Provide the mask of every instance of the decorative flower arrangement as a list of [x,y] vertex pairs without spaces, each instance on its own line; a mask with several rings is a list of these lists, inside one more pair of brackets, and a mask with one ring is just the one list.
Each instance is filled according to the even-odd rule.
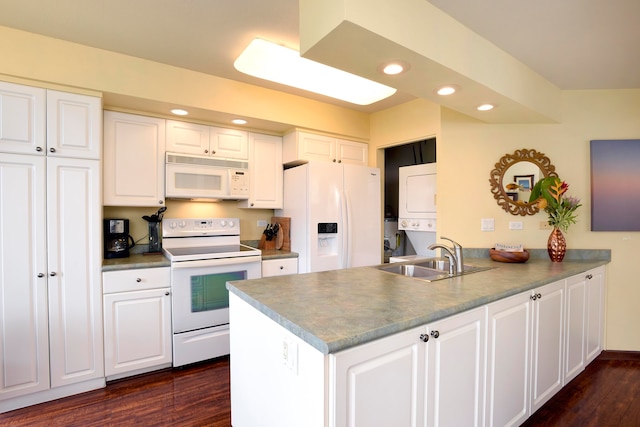
[[575,197],[566,195],[569,185],[557,177],[551,176],[542,179],[537,182],[532,189],[529,201],[531,203],[537,203],[540,210],[544,210],[549,216],[548,223],[555,228],[558,228],[564,232],[567,232],[569,226],[576,223],[576,209],[581,206],[579,199]]

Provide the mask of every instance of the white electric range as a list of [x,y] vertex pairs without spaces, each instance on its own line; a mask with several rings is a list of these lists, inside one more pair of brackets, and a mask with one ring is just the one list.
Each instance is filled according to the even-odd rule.
[[164,218],[163,223],[163,251],[171,262],[172,314],[173,338],[173,366],[180,366],[229,354],[229,317],[227,281],[261,278],[261,251],[240,243],[240,226],[238,218],[182,218],[168,219]]

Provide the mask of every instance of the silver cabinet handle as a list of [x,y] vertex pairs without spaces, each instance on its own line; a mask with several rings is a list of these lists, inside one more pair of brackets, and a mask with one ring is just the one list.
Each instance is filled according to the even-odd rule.
[[44,277],[45,275],[42,273],[38,273],[37,277],[40,278]]
[[55,272],[50,272],[50,276],[53,277],[57,275],[57,273]]
[[592,274],[588,274],[587,276],[586,274],[586,279],[590,280],[594,277],[593,276]]
[[38,146],[37,148],[36,146],[36,150],[37,152],[41,152],[43,151],[42,147]]
[[52,153],[55,153],[56,151],[56,149],[52,147],[48,150]]
[[139,283],[143,280],[140,278],[136,278],[136,282]]
[[420,340],[424,342],[428,342],[429,338],[429,335],[427,334],[421,334],[419,338],[420,338]]
[[435,330],[433,331],[431,331],[431,336],[432,336],[437,339],[439,336],[439,331]]
[[170,294],[169,290],[168,292],[167,290],[165,293],[165,296],[169,296]]

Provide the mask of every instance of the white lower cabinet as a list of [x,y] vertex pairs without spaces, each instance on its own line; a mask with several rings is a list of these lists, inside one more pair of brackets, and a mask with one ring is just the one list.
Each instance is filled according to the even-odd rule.
[[483,426],[484,404],[486,308],[482,307],[429,324],[430,338],[427,344],[426,410],[424,426]]
[[297,274],[298,270],[298,258],[281,258],[283,259],[262,260],[262,277],[282,276],[285,275]]
[[330,358],[334,366],[335,425],[352,427],[380,425],[427,426],[481,426],[483,419],[484,358],[486,309],[480,308],[444,319],[427,326],[417,328],[337,353]]
[[371,426],[421,426],[424,410],[426,350],[426,345],[420,337],[429,335],[426,327],[419,327],[331,355],[329,363],[333,365],[331,385],[334,405],[334,426],[366,427]]
[[585,366],[596,358],[603,351],[604,285],[604,267],[600,267],[567,279],[566,330],[564,368],[564,383],[567,383],[584,370]]
[[488,328],[487,333],[488,345],[486,401],[486,426],[504,426],[519,425],[562,387],[562,365],[564,330],[564,307],[565,281],[561,280],[531,291],[519,294],[488,305]]
[[104,304],[105,374],[108,380],[120,378],[170,366],[172,361],[171,338],[170,267],[104,272]]
[[585,344],[586,364],[591,362],[604,350],[604,322],[605,300],[605,267],[603,266],[588,271],[584,276],[586,280],[586,316],[585,320],[586,330],[586,342]]

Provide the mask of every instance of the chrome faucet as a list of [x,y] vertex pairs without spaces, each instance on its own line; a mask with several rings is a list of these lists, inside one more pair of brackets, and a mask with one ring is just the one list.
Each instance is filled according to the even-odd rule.
[[442,255],[449,259],[449,275],[453,275],[458,269],[456,257],[450,248],[442,244],[436,243],[429,246],[428,249],[433,250],[438,248],[442,250]]
[[429,246],[428,249],[433,250],[438,248],[445,252],[444,256],[449,258],[449,274],[453,274],[455,273],[462,274],[464,267],[462,249],[461,245],[449,238],[442,236],[441,235],[441,239],[450,241],[453,245],[453,249],[443,244],[435,243]]
[[441,239],[450,241],[453,245],[456,258],[457,262],[457,272],[459,273],[463,273],[464,265],[463,255],[462,251],[462,247],[460,244],[453,240],[449,238],[442,236],[441,235]]

